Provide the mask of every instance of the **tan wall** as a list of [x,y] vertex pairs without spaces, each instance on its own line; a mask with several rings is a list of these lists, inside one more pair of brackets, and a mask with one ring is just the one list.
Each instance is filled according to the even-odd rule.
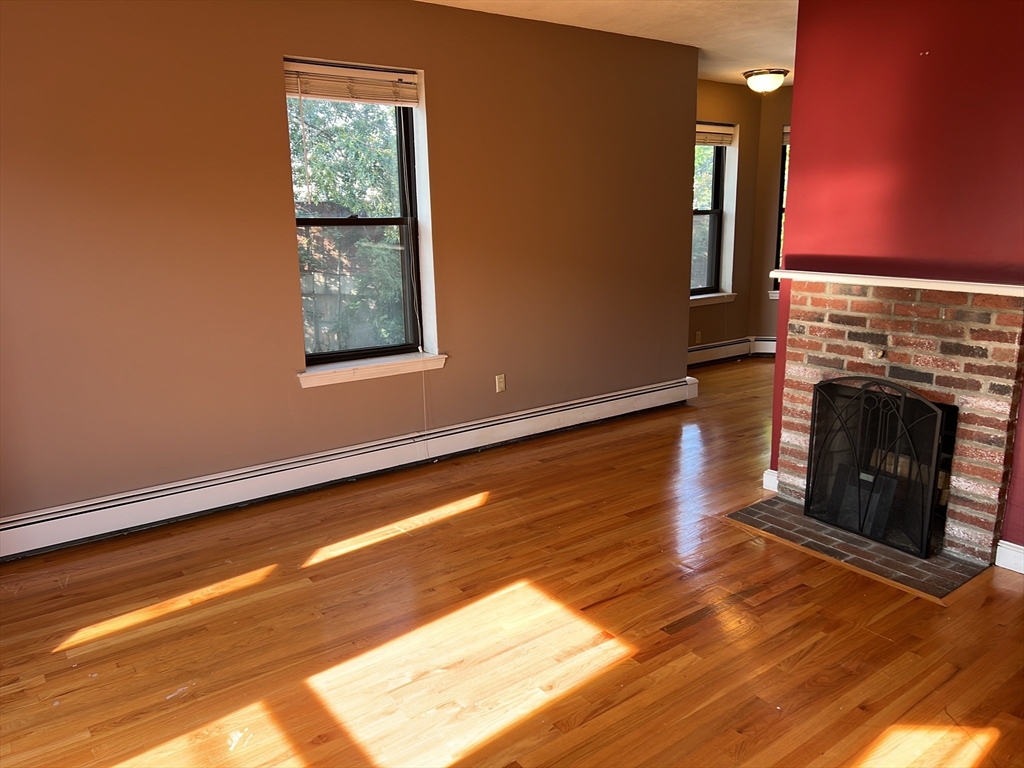
[[[26,3],[2,2],[2,231],[1,514],[6,515],[685,376],[686,364],[689,213],[692,148],[677,128],[695,122],[696,49],[412,2],[280,3]],[[281,69],[284,55],[422,69],[425,75],[440,349],[451,356],[441,371],[302,390],[295,373],[303,369],[301,314]],[[494,374],[507,373],[508,392],[494,394]]]
[[768,274],[775,264],[775,230],[778,208],[779,163],[783,124],[788,124],[792,87],[786,87],[772,94],[758,95],[745,86],[699,80],[697,90],[697,120],[739,125],[739,158],[736,211],[733,283],[732,288],[737,297],[732,302],[691,308],[689,344],[696,345],[696,331],[702,331],[701,345],[752,336],[775,337],[776,300],[769,300],[767,291],[773,286]]

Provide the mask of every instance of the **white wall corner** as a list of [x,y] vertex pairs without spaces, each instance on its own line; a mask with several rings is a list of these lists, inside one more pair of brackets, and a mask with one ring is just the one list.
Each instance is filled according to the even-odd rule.
[[997,547],[995,565],[1015,572],[1024,574],[1024,546],[1005,541],[999,541]]
[[768,469],[764,471],[762,485],[764,490],[778,493],[778,475],[777,470]]

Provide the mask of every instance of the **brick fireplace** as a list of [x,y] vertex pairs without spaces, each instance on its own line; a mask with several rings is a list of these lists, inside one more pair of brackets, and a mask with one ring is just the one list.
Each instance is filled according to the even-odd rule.
[[1024,358],[1021,347],[1024,318],[1024,291],[1021,287],[963,284],[844,275],[808,274],[780,272],[779,277],[792,280],[789,315],[778,473],[779,496],[802,505],[806,480],[813,386],[823,379],[860,374],[890,379],[934,402],[956,405],[959,409],[943,550],[948,554],[986,564],[993,561],[1007,495],[1014,430],[1020,399]]

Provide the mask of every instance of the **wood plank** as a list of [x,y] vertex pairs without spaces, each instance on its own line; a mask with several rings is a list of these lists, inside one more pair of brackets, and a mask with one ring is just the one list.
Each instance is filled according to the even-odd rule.
[[[1021,765],[1024,706],[1024,577],[993,568],[936,604],[729,523],[722,516],[762,498],[761,475],[767,464],[773,366],[770,360],[751,359],[699,368],[701,396],[689,402],[111,539],[0,564],[0,761],[4,766],[239,765],[383,765],[630,766],[835,765],[893,758],[939,767],[964,754],[984,765]],[[486,492],[487,502],[407,531],[401,522]],[[354,540],[364,545],[311,566],[306,561],[323,546]],[[264,576],[235,590],[231,580],[254,571]],[[89,638],[68,642],[91,626]]]

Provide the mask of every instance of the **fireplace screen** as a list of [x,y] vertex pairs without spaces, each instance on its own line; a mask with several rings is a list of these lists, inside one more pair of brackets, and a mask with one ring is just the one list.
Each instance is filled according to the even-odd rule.
[[865,377],[842,377],[818,383],[814,391],[805,508],[806,515],[922,557],[927,557],[933,528],[941,538],[943,525],[957,409],[933,403],[890,381]]

